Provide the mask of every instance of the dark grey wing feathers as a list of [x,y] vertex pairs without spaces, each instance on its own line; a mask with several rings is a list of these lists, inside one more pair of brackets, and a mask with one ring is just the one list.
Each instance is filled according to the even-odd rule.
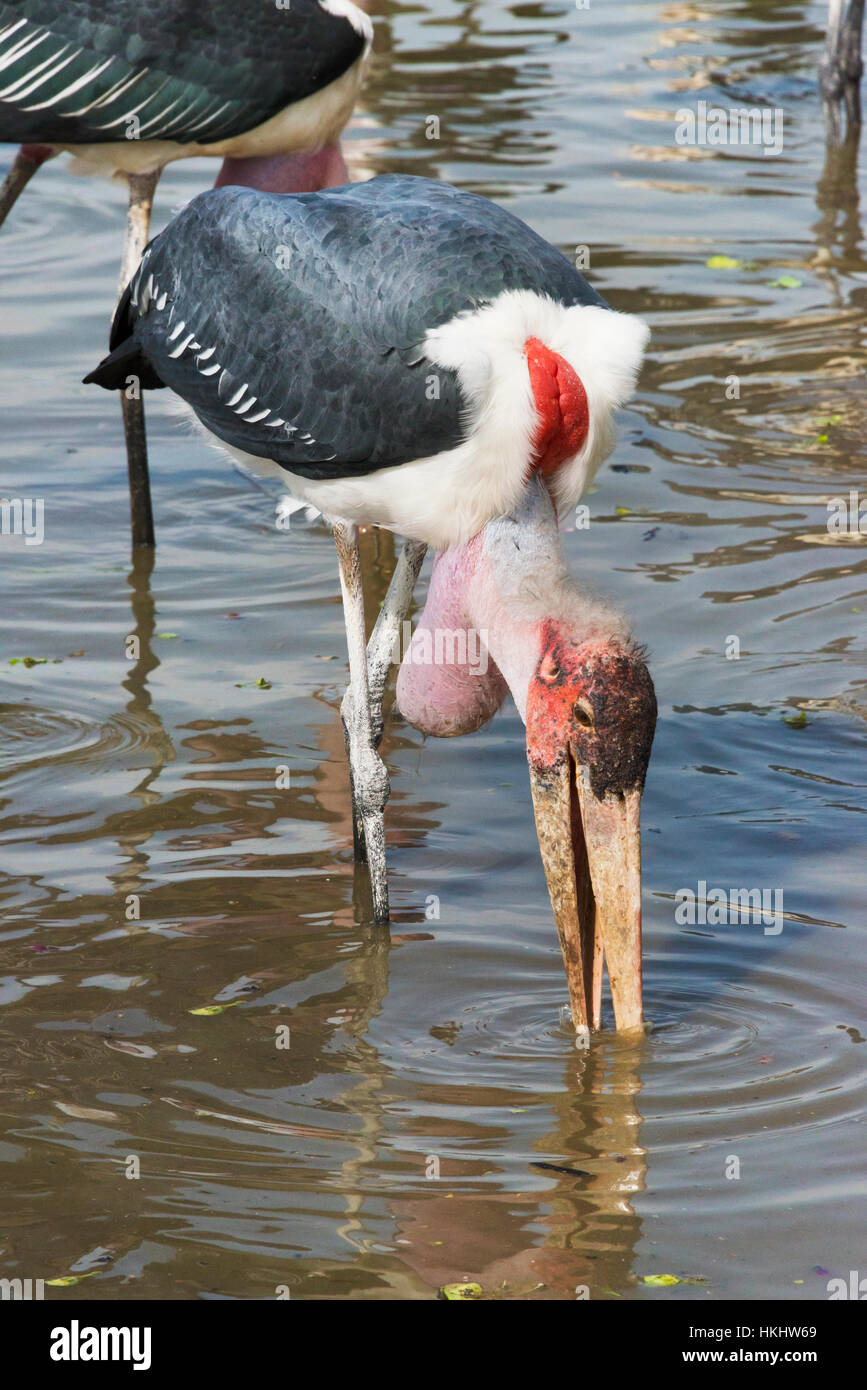
[[0,141],[16,143],[102,143],[129,138],[212,143],[249,130],[333,81],[359,58],[366,42],[345,17],[327,12],[316,0],[291,0],[291,5],[279,7],[271,0],[245,0],[243,7],[229,0],[151,0],[143,7],[111,0],[0,0]]
[[420,350],[428,331],[508,289],[534,289],[566,304],[603,302],[563,256],[510,214],[481,198],[426,179],[388,176],[319,194],[284,197],[235,188],[213,190],[194,199],[148,249],[115,325],[112,348],[132,336],[154,375],[185,399],[205,426],[228,445],[311,478],[350,476],[430,456],[457,446],[465,436],[465,405],[455,373],[431,365]]

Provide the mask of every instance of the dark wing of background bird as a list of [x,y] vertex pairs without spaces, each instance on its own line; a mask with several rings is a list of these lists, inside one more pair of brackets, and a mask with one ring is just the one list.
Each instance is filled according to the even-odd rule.
[[512,289],[532,289],[567,305],[604,303],[564,256],[512,215],[484,199],[426,179],[387,175],[365,183],[308,195],[282,196],[229,187],[200,194],[151,244],[118,309],[111,337],[112,353],[87,380],[118,389],[134,374],[147,386],[166,384],[186,400],[206,427],[227,444],[311,478],[346,477],[436,454],[457,445],[465,435],[465,406],[456,376],[422,357],[420,349],[427,331]]
[[[127,138],[211,142],[248,131],[286,107],[327,85],[352,65],[363,51],[364,39],[344,17],[327,12],[316,0],[295,0],[281,8],[272,0],[150,0],[144,5],[115,0],[0,0],[0,141],[19,143],[103,143]],[[129,137],[131,116],[139,121],[136,136]]]

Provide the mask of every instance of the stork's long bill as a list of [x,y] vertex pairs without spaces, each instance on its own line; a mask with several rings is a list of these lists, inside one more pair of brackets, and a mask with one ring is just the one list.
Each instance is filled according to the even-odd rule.
[[[642,1024],[640,805],[656,721],[655,691],[643,657],[620,614],[582,592],[562,564],[553,507],[545,484],[535,478],[518,513],[489,525],[475,540],[437,556],[424,613],[398,675],[397,699],[404,717],[423,731],[445,736],[467,732],[489,719],[510,689],[526,726],[530,780],[540,850],[564,960],[574,1025],[580,1030],[600,1028],[603,964],[607,969],[617,1029],[634,1029]],[[436,631],[472,630],[487,655],[486,663],[436,664],[417,660],[420,649],[437,650]]]
[[584,641],[553,623],[528,694],[527,744],[531,786],[541,853],[565,964],[574,1024],[579,1030],[600,1027],[603,959],[607,967],[617,1027],[630,1030],[642,1023],[640,803],[657,715],[653,687],[644,660],[608,639]]

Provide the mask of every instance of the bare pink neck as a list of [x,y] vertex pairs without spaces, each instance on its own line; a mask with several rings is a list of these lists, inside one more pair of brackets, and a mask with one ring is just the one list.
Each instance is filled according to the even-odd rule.
[[350,181],[339,143],[335,142],[318,150],[275,156],[260,156],[224,159],[215,186],[245,186],[271,193],[303,193],[342,185]]
[[[468,732],[490,718],[510,690],[522,719],[526,720],[527,694],[543,651],[559,626],[571,641],[599,638],[628,641],[628,628],[620,613],[582,592],[563,561],[555,512],[544,482],[534,477],[514,515],[493,522],[467,544],[436,556],[425,608],[398,677],[398,707],[412,724],[430,733],[445,735]],[[469,659],[446,662],[415,659],[419,654],[437,652],[436,635],[455,631],[461,637]]]
[[[544,602],[537,602],[565,572],[560,554],[556,518],[545,486],[535,479],[528,490],[528,502],[515,517],[492,523],[468,543],[436,555],[424,611],[399,674],[397,692],[399,709],[414,726],[441,736],[469,732],[491,717],[510,689],[523,720],[529,684],[539,659],[546,626]],[[437,651],[437,641],[444,633],[455,633],[468,658],[443,662],[420,659]]]

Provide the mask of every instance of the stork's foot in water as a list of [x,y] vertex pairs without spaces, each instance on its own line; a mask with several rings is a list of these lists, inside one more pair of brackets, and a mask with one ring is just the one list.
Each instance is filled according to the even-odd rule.
[[385,854],[384,809],[390,791],[386,770],[378,754],[372,724],[368,679],[366,634],[357,526],[335,521],[333,528],[337,548],[350,669],[350,701],[344,723],[350,768],[356,861],[367,862],[371,883],[374,921],[381,923],[387,922],[389,913]]
[[354,850],[356,862],[367,864],[371,887],[374,920],[379,923],[387,923],[389,914],[384,822],[384,811],[390,792],[387,770],[376,750],[369,721],[355,718],[353,711],[357,706],[350,700],[348,717],[343,720],[349,765],[353,815]]

